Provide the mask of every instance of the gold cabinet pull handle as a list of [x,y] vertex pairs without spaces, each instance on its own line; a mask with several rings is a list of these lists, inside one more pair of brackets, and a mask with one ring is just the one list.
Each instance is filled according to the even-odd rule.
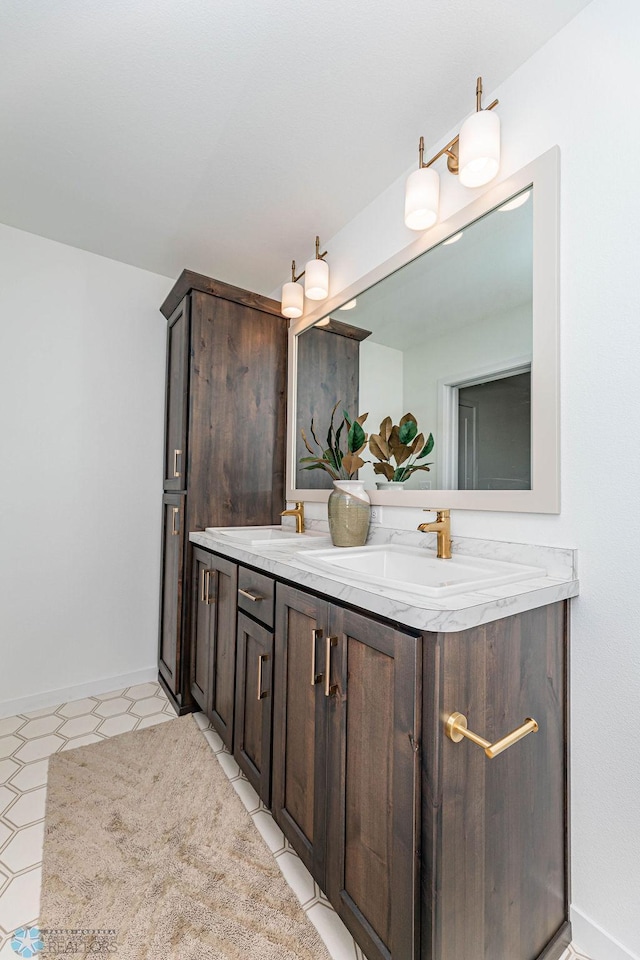
[[453,742],[458,743],[465,737],[482,748],[489,759],[494,758],[530,733],[538,731],[539,726],[536,720],[532,718],[526,718],[522,725],[518,727],[493,744],[468,729],[466,716],[458,712],[453,712],[447,719],[445,723],[445,733]]
[[201,570],[200,583],[200,601],[204,603],[206,601],[205,584],[205,580],[207,571],[206,567]]
[[248,599],[253,602],[261,601],[265,599],[263,596],[254,594],[249,591],[239,588],[238,590],[238,594]]
[[313,687],[322,681],[322,674],[317,674],[316,669],[316,644],[318,639],[322,639],[323,629],[313,629],[311,632],[311,686]]
[[337,686],[330,684],[331,652],[331,648],[337,645],[338,641],[338,638],[334,636],[326,636],[326,643],[325,678],[325,686],[324,691],[325,697],[329,697],[337,691]]
[[178,457],[182,455],[182,450],[174,449],[173,464],[173,475],[175,479],[181,477],[181,473],[178,469]]
[[172,536],[178,536],[180,531],[176,523],[179,515],[179,507],[172,507]]
[[262,654],[258,656],[258,670],[257,693],[257,697],[258,701],[262,700],[268,696],[268,692],[262,692],[262,675],[263,663],[269,659],[267,654]]
[[201,586],[201,594],[200,598],[203,603],[210,605],[213,603],[213,599],[210,595],[210,583],[212,570],[208,568],[204,568],[202,571]]

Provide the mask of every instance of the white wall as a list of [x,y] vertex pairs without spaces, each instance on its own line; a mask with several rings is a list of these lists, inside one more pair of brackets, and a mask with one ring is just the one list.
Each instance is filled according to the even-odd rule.
[[431,479],[431,487],[435,489],[439,487],[438,472],[444,469],[442,446],[439,430],[439,408],[438,383],[440,379],[464,378],[484,369],[488,372],[494,363],[496,370],[502,364],[518,359],[531,358],[532,346],[531,303],[503,313],[477,321],[430,339],[409,349],[404,356],[404,408],[413,412],[425,437],[432,431],[436,445],[428,460],[432,464],[429,474],[418,471],[408,483],[408,488],[419,488],[420,482]]
[[[640,126],[635,122],[629,94],[637,87],[640,43],[640,4],[635,0],[595,0],[497,90],[490,87],[490,64],[477,64],[487,86],[487,101],[499,96],[503,135],[502,176],[516,170],[557,143],[561,147],[562,513],[557,516],[454,512],[452,530],[458,535],[579,547],[581,595],[572,605],[572,842],[574,935],[583,949],[598,960],[640,955],[640,828],[640,744],[633,728],[627,733],[618,722],[621,710],[636,716],[640,687],[640,419],[637,400],[640,371],[640,275],[637,233],[640,222],[640,193],[635,184],[635,170],[640,152]],[[325,245],[331,250],[332,293],[336,293],[410,242],[413,235],[402,224],[404,175]],[[444,217],[468,201],[471,194],[443,171]],[[383,523],[411,528],[419,521],[417,511],[384,508]],[[452,118],[456,133],[462,118]]]
[[0,715],[12,709],[8,702],[34,697],[41,706],[69,687],[108,687],[109,678],[132,677],[155,671],[157,639],[166,325],[158,308],[172,284],[169,279],[0,225],[0,394],[2,462],[0,493]]
[[[364,426],[368,434],[377,434],[382,421],[388,416],[392,417],[393,423],[397,423],[406,411],[402,409],[403,399],[403,368],[404,356],[402,351],[366,340],[360,343],[359,358],[359,413],[370,413]],[[364,468],[359,471],[359,477],[365,481],[367,489],[375,489],[375,480],[384,480],[384,476],[376,476],[373,469],[373,458],[369,458]]]

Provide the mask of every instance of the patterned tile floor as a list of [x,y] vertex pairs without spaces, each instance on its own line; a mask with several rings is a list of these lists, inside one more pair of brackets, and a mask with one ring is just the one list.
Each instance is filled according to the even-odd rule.
[[[20,926],[32,926],[38,921],[45,800],[48,757],[53,753],[95,742],[122,733],[172,719],[175,715],[164,693],[156,683],[148,683],[14,717],[0,720],[0,960],[15,960],[16,956],[10,945],[10,933]],[[325,942],[334,960],[363,960],[362,953],[272,818],[205,717],[198,713],[196,720],[214,753],[274,855],[283,874]],[[584,956],[569,949],[562,960],[587,960]]]

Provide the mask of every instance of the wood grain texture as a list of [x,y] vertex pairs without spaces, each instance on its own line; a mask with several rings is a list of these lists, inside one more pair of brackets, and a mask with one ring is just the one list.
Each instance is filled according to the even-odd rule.
[[238,597],[238,608],[273,630],[274,624],[275,588],[275,582],[273,578],[266,575],[241,566],[239,570],[238,588],[260,599],[252,600],[239,592]]
[[192,345],[190,380],[188,477],[189,500],[188,521],[190,530],[201,530],[208,526],[255,525],[278,522],[284,505],[286,330],[283,320],[231,302],[196,293],[192,295],[191,321]]
[[[165,446],[164,487],[165,491],[177,491],[186,489],[187,439],[187,421],[189,378],[189,301],[186,297],[176,308],[169,320],[167,335],[167,371],[165,413]],[[176,477],[176,467],[181,475]]]
[[296,472],[295,486],[301,489],[332,489],[332,478],[323,470],[306,471],[299,466],[300,458],[309,455],[301,436],[301,428],[305,431],[315,449],[311,436],[310,424],[313,417],[319,441],[324,445],[333,406],[340,400],[335,425],[339,424],[345,408],[354,419],[361,411],[357,410],[359,393],[359,341],[330,332],[327,328],[313,327],[297,338]]
[[330,630],[338,639],[332,678],[336,688],[330,699],[328,856],[327,861],[328,894],[334,906],[370,960],[411,960],[417,956],[418,880],[419,743],[421,718],[419,687],[421,680],[419,639],[334,605],[330,610]]
[[[267,299],[202,277],[183,275],[180,298],[170,314],[166,412],[165,487],[187,491],[182,524],[185,530],[201,530],[210,525],[256,525],[277,522],[284,506],[287,322]],[[165,663],[160,673],[176,709],[181,712],[196,707],[191,688],[190,643],[184,646],[175,643],[175,664]],[[185,537],[182,562],[189,575],[178,595],[185,600],[176,611],[181,635],[192,636],[192,616],[198,613],[191,600],[192,547]],[[173,476],[174,450],[184,451],[178,458],[179,479]],[[222,697],[221,677],[211,679],[217,696]],[[229,704],[219,703],[218,717],[229,710]],[[233,700],[233,686],[223,694]]]
[[210,690],[210,634],[211,606],[202,590],[206,586],[211,587],[204,578],[210,568],[211,553],[194,547],[192,551],[192,571],[190,588],[191,596],[191,637],[190,650],[191,694],[201,710],[206,712],[209,706]]
[[233,745],[235,690],[236,638],[237,597],[238,568],[236,564],[222,557],[211,555],[210,566],[212,571],[211,582],[212,595],[215,599],[211,607],[211,623],[209,645],[210,694],[208,716],[227,747],[231,750]]
[[185,501],[185,495],[168,493],[163,496],[163,523],[161,573],[159,640],[159,672],[170,691],[180,703],[182,646],[182,611]]
[[[423,941],[423,960],[493,960],[496,956],[532,960],[541,956],[567,921],[566,716],[566,604],[558,603],[456,634],[439,635],[437,642],[441,648],[440,755],[437,787],[428,797],[425,835],[438,831],[431,915],[436,935]],[[532,715],[541,728],[491,761],[480,748],[466,741],[456,744],[443,737],[442,720],[455,710],[464,713],[471,729],[493,742]]]
[[[273,633],[240,612],[238,619],[236,686],[236,714],[234,744],[234,757],[263,802],[269,807],[271,802],[271,779],[273,692],[272,674],[273,662]],[[259,666],[260,658],[262,662],[261,672]],[[258,700],[258,685],[261,696]]]
[[316,653],[317,674],[321,676],[323,649],[323,640],[318,638],[313,646],[313,630],[320,630],[324,638],[328,625],[328,603],[291,587],[278,584],[276,599],[273,771],[273,815],[289,841],[321,887],[325,887],[327,774],[326,767],[327,745],[327,707],[321,680],[312,687],[311,682],[312,650]]
[[281,303],[264,296],[185,269],[177,280],[160,309],[164,316],[169,318],[180,302],[193,291],[204,293],[249,307],[256,310],[281,317]]

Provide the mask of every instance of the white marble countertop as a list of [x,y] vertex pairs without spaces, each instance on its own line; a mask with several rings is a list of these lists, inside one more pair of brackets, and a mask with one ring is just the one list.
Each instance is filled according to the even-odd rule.
[[[576,566],[576,550],[569,549],[460,538],[452,538],[452,550],[463,555],[485,557],[541,567],[546,571],[546,576],[437,599],[422,597],[374,584],[348,583],[339,574],[319,573],[304,563],[305,550],[331,546],[328,535],[320,523],[312,524],[313,532],[319,535],[294,541],[289,540],[267,545],[245,545],[203,531],[190,533],[189,540],[195,544],[284,580],[420,631],[456,632],[576,596],[579,591]],[[403,543],[433,551],[435,535],[392,530],[372,525],[367,543]]]

